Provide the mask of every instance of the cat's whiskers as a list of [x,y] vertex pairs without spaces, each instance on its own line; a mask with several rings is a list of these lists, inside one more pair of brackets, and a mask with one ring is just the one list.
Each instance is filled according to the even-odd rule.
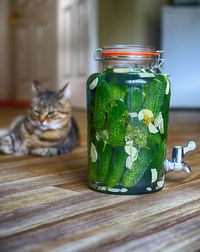
[[39,129],[35,129],[34,132],[34,134],[40,136],[42,133],[43,132]]

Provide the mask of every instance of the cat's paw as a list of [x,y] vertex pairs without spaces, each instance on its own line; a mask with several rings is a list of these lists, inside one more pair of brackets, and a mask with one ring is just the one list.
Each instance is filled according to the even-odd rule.
[[14,152],[14,148],[11,137],[8,135],[0,139],[0,153],[7,154],[13,154]]
[[44,156],[42,157],[47,156],[54,156],[58,155],[57,149],[55,148],[39,148],[35,149],[32,149],[30,152],[31,155],[40,156]]

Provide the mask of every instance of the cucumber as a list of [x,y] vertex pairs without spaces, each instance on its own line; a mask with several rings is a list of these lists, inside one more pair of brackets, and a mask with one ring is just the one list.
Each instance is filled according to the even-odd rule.
[[164,83],[164,79],[160,76],[162,75],[157,75],[148,85],[148,87],[145,87],[145,94],[146,94],[144,102],[144,108],[147,109],[151,110],[153,113],[155,119],[158,115],[161,109],[161,105],[162,106],[165,94],[166,86],[166,80]]
[[98,143],[98,147],[99,159],[99,175],[98,180],[99,182],[103,182],[105,181],[107,176],[108,170],[109,169],[112,155],[112,150],[110,146],[108,145],[104,146],[104,142],[103,141],[99,141]]
[[97,130],[105,128],[106,124],[107,114],[107,108],[108,102],[112,99],[111,94],[108,83],[105,81],[103,80],[99,82],[96,88],[95,97],[95,102],[93,114],[93,124],[95,129]]
[[113,99],[120,99],[124,100],[125,95],[121,87],[115,83],[111,82],[109,85],[109,90],[110,88],[111,95]]
[[170,97],[170,92],[169,94],[165,96],[163,104],[161,110],[163,118],[164,126],[164,130],[163,139],[167,139],[168,133],[168,123],[169,113]]
[[128,92],[127,93],[125,98],[125,102],[127,106],[128,111],[131,112],[137,112],[141,109],[144,102],[144,96],[142,92],[139,88],[135,87],[130,87]]
[[[89,180],[94,182],[97,181],[98,181],[99,173],[99,156],[97,146],[97,139],[96,141],[95,137],[91,137],[93,138],[88,138],[89,142],[88,143],[88,168]],[[93,145],[96,149],[97,153],[97,157],[96,161],[92,160],[91,155],[91,148],[92,150],[91,146]]]
[[[162,114],[163,118],[164,126],[164,134],[162,135],[163,139],[163,140],[167,138],[168,121],[168,116],[170,101],[171,92],[170,91],[170,87],[169,90],[168,94],[165,94],[163,101],[163,103],[161,109]],[[166,90],[167,84],[167,82],[170,82],[167,76],[161,75],[157,75],[157,77],[156,78],[160,80],[163,84],[165,86],[165,90]]]
[[89,173],[88,171],[89,175],[89,180],[94,182],[97,181],[98,181],[99,173],[99,167],[98,162],[93,163],[90,159],[90,157],[88,162],[89,166]]
[[129,115],[126,105],[120,100],[113,100],[110,104],[110,108],[108,112],[108,126],[109,144],[113,146],[113,147],[117,146],[121,146],[125,144],[125,126],[127,119]]
[[125,152],[124,147],[118,147],[114,150],[113,155],[112,162],[110,168],[108,172],[108,175],[106,180],[107,188],[110,188],[116,186],[120,181],[123,175],[125,167],[125,163],[128,156]]
[[165,88],[164,90],[166,90],[167,84],[168,80],[169,81],[168,77],[164,75],[158,74],[157,76],[156,74],[156,79],[162,82],[162,83]]
[[154,134],[153,134],[149,132],[148,135],[148,140],[152,142],[152,143],[159,144],[162,142],[162,138],[159,132]]
[[149,131],[146,125],[137,118],[133,118],[132,121],[130,121],[126,127],[125,132],[125,138],[128,140],[133,140],[133,146],[139,149],[145,147],[146,147]]
[[139,151],[137,160],[133,163],[131,170],[126,170],[123,177],[122,182],[123,186],[126,187],[131,187],[137,184],[147,169],[152,159],[152,151],[148,149],[144,148]]
[[151,168],[156,168],[157,170],[158,176],[158,178],[162,170],[165,156],[166,152],[166,141],[162,141],[158,147],[158,149],[157,149],[151,164]]
[[89,89],[90,84],[91,84],[97,77],[99,82],[100,81],[104,79],[104,74],[100,73],[95,73],[91,75],[90,75],[87,80],[86,84]]

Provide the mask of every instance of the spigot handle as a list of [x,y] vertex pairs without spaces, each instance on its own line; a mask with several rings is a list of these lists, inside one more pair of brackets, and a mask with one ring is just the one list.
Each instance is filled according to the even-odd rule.
[[196,143],[194,141],[190,141],[187,146],[183,148],[183,152],[184,156],[187,152],[194,150],[196,147]]
[[164,164],[164,165],[166,172],[173,171],[184,171],[190,173],[191,171],[190,166],[183,162],[184,155],[188,152],[193,150],[196,148],[196,144],[194,141],[190,141],[187,145],[186,147],[179,146],[175,146],[173,147],[172,156],[172,161],[165,159]]

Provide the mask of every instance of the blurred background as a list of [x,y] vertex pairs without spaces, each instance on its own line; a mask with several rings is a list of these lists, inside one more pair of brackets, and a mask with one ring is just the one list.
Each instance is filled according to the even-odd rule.
[[136,44],[153,46],[157,49],[165,49],[163,69],[170,75],[172,90],[171,108],[190,108],[200,109],[200,103],[200,15],[200,0],[194,0],[68,0],[0,0],[0,105],[11,104],[27,104],[31,97],[31,86],[32,80],[38,80],[50,89],[55,90],[63,86],[66,82],[70,82],[71,94],[71,101],[74,107],[85,108],[86,101],[85,92],[85,83],[89,74],[98,71],[98,66],[93,59],[94,49],[110,44]]

